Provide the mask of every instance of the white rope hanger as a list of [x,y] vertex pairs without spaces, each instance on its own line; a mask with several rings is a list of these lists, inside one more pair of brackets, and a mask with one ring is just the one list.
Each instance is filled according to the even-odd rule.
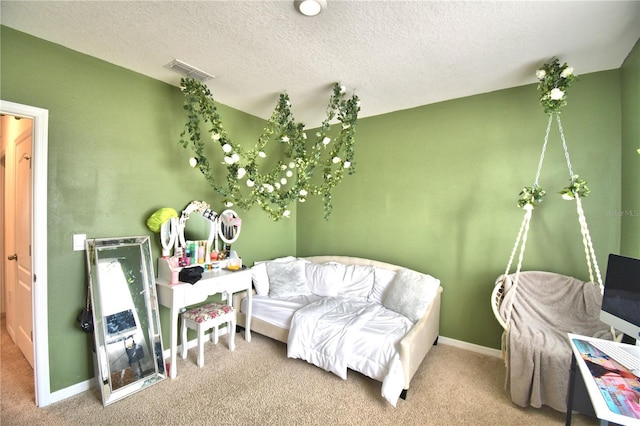
[[[518,253],[518,260],[514,277],[512,291],[516,291],[522,266],[531,219],[537,193],[541,199],[544,193],[539,186],[539,180],[546,151],[551,127],[555,115],[561,138],[568,169],[572,184],[568,191],[563,191],[571,199],[575,199],[579,223],[580,225],[586,260],[590,278],[590,282],[599,286],[601,293],[604,289],[603,284],[588,226],[582,205],[580,191],[575,190],[574,184],[581,181],[577,181],[577,177],[574,173],[559,114],[550,112],[543,146],[539,161],[534,184],[530,191],[532,195],[531,201],[522,205],[525,212],[518,234],[505,271],[505,276],[509,274],[516,255]],[[511,304],[506,314],[506,323],[509,324],[513,305]],[[594,280],[594,273],[597,280]]]

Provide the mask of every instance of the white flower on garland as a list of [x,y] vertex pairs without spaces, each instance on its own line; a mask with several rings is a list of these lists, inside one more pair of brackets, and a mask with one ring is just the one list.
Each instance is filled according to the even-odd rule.
[[195,168],[197,166],[198,162],[196,158],[195,157],[191,157],[189,160],[189,163],[192,168]]
[[348,168],[352,165],[351,164],[349,161],[345,161],[343,165],[345,169],[346,168]]
[[285,210],[283,213],[283,217],[288,218],[290,217],[291,212],[289,210]]
[[573,75],[573,67],[567,67],[561,72],[560,76],[564,78],[566,78],[572,75]]
[[340,158],[336,156],[336,158],[335,156],[332,160],[332,162],[335,164],[339,163],[341,160]]
[[564,96],[564,92],[561,90],[557,88],[553,88],[549,94],[550,99],[555,100],[561,100]]
[[254,187],[255,183],[253,180],[249,179],[247,179],[246,184],[249,188]]
[[266,158],[266,153],[263,151],[259,151],[258,154],[259,157],[262,158]]
[[222,146],[223,151],[226,153],[230,153],[232,150],[232,146],[230,144],[226,143]]
[[246,169],[241,167],[240,167],[237,172],[237,177],[238,179],[242,179],[245,175],[246,173]]
[[331,138],[327,137],[325,137],[322,142],[325,146],[329,144],[331,142]]

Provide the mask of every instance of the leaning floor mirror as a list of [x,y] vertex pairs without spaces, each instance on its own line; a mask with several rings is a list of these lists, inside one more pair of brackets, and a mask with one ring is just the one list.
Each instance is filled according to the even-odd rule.
[[90,290],[94,322],[96,377],[104,406],[112,403],[160,381],[166,378],[158,307],[149,237],[138,237],[86,239],[86,248]]

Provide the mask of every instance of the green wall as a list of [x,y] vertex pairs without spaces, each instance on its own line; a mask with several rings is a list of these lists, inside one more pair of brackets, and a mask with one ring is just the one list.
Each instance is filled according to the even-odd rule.
[[[533,183],[548,120],[538,102],[536,85],[522,87],[464,98],[358,120],[356,158],[357,173],[345,179],[334,195],[334,210],[330,222],[323,222],[319,205],[311,203],[299,206],[297,247],[299,255],[340,254],[367,257],[402,265],[430,274],[440,279],[444,288],[441,316],[441,335],[499,349],[501,330],[491,311],[489,297],[496,278],[505,270],[523,215],[516,205],[520,189]],[[620,218],[610,214],[620,207],[620,95],[618,70],[581,76],[569,92],[568,104],[561,117],[574,171],[588,181],[592,193],[583,203],[600,265],[605,266],[607,253],[619,250]],[[544,202],[534,213],[523,269],[540,269],[569,274],[584,279],[589,278],[574,203],[562,200],[557,193],[570,182],[558,129],[552,129],[540,184],[549,192]]]
[[640,259],[640,156],[637,151],[640,147],[640,42],[639,40],[621,67],[622,97],[622,187],[623,201],[620,213],[622,220],[621,247],[621,254]]
[[[489,297],[495,278],[505,269],[523,213],[515,205],[520,188],[533,182],[547,120],[538,103],[534,84],[359,120],[357,135],[356,175],[346,177],[333,196],[333,216],[325,222],[320,200],[311,200],[294,209],[291,220],[275,223],[257,209],[242,213],[243,231],[235,246],[246,262],[285,255],[341,254],[367,257],[403,265],[440,277],[444,286],[441,333],[445,336],[498,349],[500,328],[490,312]],[[185,120],[180,89],[8,28],[1,26],[1,99],[49,109],[48,276],[51,391],[56,391],[93,377],[88,337],[77,329],[74,319],[85,301],[85,253],[71,251],[72,233],[98,237],[150,234],[144,223],[151,212],[160,207],[182,208],[192,200],[207,200],[215,210],[223,208],[197,171],[186,166],[191,153],[177,143]],[[615,70],[581,76],[569,93],[569,105],[561,115],[574,169],[591,184],[592,195],[583,201],[601,267],[608,253],[619,251],[621,217],[610,212],[621,210],[621,71]],[[585,278],[587,274],[574,206],[554,194],[567,184],[568,176],[558,134],[554,127],[541,182],[550,195],[535,213],[524,267],[559,271]],[[265,121],[221,105],[220,111],[227,129],[236,140],[256,141]],[[162,309],[163,338],[168,341],[168,310]],[[161,253],[157,236],[153,235],[155,254]]]
[[[48,293],[51,387],[52,393],[93,377],[90,338],[76,327],[75,319],[85,300],[85,252],[72,252],[72,234],[85,232],[89,238],[146,235],[152,236],[154,255],[160,255],[159,237],[148,230],[145,223],[151,213],[161,207],[173,207],[180,212],[191,200],[205,200],[217,211],[223,210],[222,201],[210,189],[198,171],[187,166],[191,151],[185,150],[178,142],[186,117],[182,109],[182,94],[178,88],[5,27],[1,27],[1,99],[49,109],[48,192]],[[295,251],[295,221],[274,223],[256,209],[249,212],[239,212],[243,220],[242,234],[234,247],[248,263],[275,255],[286,255]],[[238,141],[257,140],[265,124],[264,120],[221,106],[220,112],[227,130]],[[164,341],[168,343],[168,309],[161,308]]]

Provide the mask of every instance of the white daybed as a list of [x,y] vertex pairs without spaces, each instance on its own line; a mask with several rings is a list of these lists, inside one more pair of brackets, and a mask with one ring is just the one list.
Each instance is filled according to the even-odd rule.
[[[304,359],[346,379],[346,368],[357,371],[383,383],[382,394],[394,407],[399,397],[405,398],[412,378],[431,347],[436,344],[439,333],[439,318],[442,287],[438,279],[399,266],[363,258],[339,256],[317,256],[298,259],[290,257],[257,263],[252,269],[255,295],[253,296],[251,330],[288,344],[288,357]],[[295,290],[270,287],[269,280],[273,281],[276,268],[300,270],[300,264],[304,264],[306,283]],[[246,323],[246,293],[239,293],[234,296],[234,306],[241,306],[236,323],[243,327]],[[316,347],[309,347],[315,343],[325,345],[330,340],[338,352],[344,352],[346,347],[354,350],[347,353],[335,354],[320,353]],[[332,336],[321,324],[334,324],[342,322]],[[349,317],[337,319],[334,313],[348,311]],[[340,282],[336,282],[336,277],[341,277]]]

